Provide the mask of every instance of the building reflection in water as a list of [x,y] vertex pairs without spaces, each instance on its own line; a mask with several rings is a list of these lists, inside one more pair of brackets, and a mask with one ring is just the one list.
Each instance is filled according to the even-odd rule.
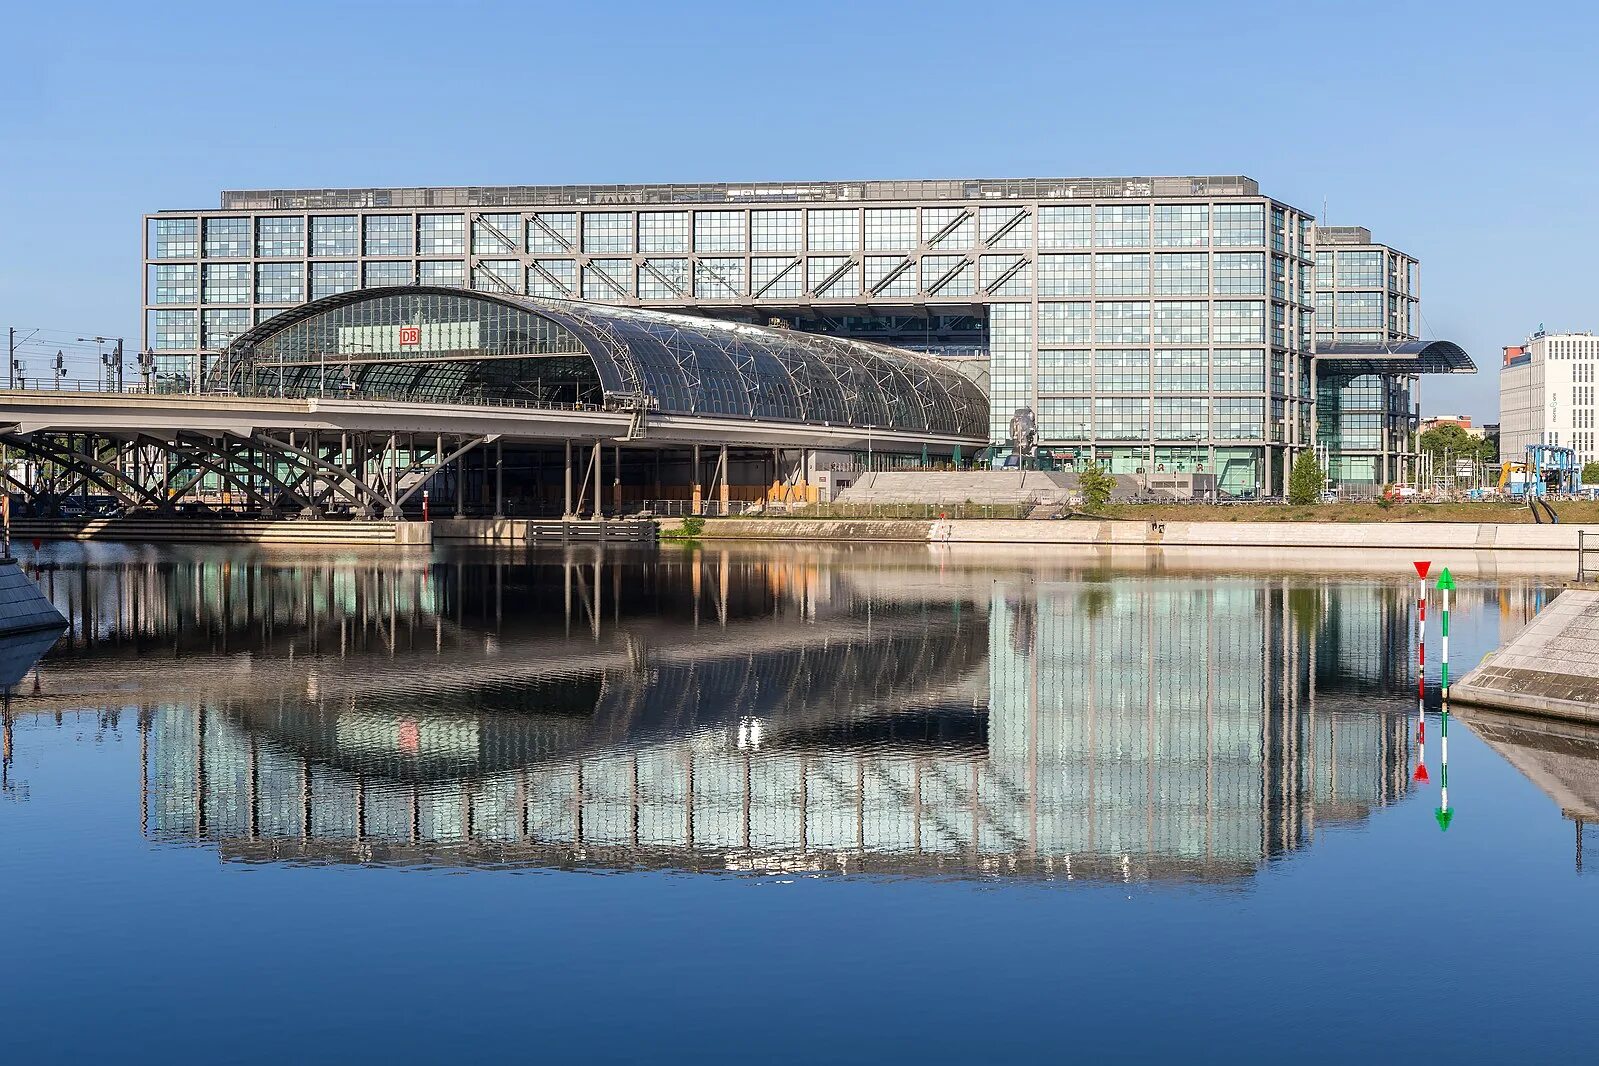
[[92,700],[136,708],[145,749],[142,817],[152,840],[201,842],[236,860],[1023,876],[1096,879],[1238,879],[1312,840],[1319,827],[1362,819],[1406,790],[1407,703],[1373,694],[1408,692],[1408,587],[1247,577],[1106,575],[1069,570],[944,570],[922,559],[687,551],[601,560],[583,552],[534,557],[528,566],[488,562],[244,565],[193,558],[101,566],[53,575],[74,636],[44,664],[39,702]]

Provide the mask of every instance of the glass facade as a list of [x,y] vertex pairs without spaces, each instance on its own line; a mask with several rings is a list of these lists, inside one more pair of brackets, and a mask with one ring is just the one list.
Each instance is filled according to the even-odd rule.
[[[201,309],[220,301],[260,310],[281,305],[297,283],[292,271],[247,269],[241,289],[235,276],[205,272],[208,257],[269,259],[299,267],[300,298],[328,296],[359,286],[421,284],[692,312],[702,304],[758,325],[777,318],[790,326],[925,350],[988,356],[992,400],[987,437],[1001,440],[1017,407],[1033,407],[1044,444],[1087,455],[1102,440],[1133,470],[1152,467],[1156,448],[1182,447],[1183,461],[1215,469],[1217,448],[1251,448],[1263,473],[1265,449],[1305,447],[1317,394],[1308,381],[1316,264],[1308,216],[1262,195],[1248,179],[1167,178],[1013,183],[890,183],[848,196],[835,186],[732,186],[705,200],[677,186],[657,186],[650,200],[626,190],[580,195],[532,188],[477,205],[454,195],[358,197],[323,191],[305,196],[303,208],[272,207],[152,217],[146,231],[150,266],[192,268],[194,295],[182,269],[150,276],[146,309]],[[162,355],[186,350],[176,340],[191,333],[164,331]],[[1357,300],[1363,321],[1389,311]],[[1256,403],[1221,407],[1220,395]],[[1245,415],[1259,411],[1259,425],[1243,425]]]

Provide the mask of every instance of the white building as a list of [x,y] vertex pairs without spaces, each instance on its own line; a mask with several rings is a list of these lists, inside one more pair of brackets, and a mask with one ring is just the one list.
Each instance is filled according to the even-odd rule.
[[1550,334],[1539,331],[1523,345],[1505,347],[1500,381],[1501,455],[1508,460],[1520,459],[1528,445],[1539,443],[1574,448],[1580,464],[1599,460],[1599,426],[1596,422],[1596,383],[1599,379],[1599,338],[1589,332]]

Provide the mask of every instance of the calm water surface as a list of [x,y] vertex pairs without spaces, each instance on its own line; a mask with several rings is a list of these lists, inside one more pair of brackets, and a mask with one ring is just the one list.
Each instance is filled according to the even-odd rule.
[[[74,625],[9,697],[0,810],[0,1054],[6,1061],[474,1061],[497,1055],[549,1061],[998,1062],[1084,1058],[1337,1061],[1445,1056],[1454,1061],[1592,1059],[1599,878],[1582,874],[1585,820],[1599,818],[1599,738],[1467,710],[1450,731],[1450,828],[1440,832],[1435,706],[1427,784],[1415,783],[1413,577],[1182,572],[892,550],[803,549],[438,557],[59,546],[39,555],[39,579]],[[1457,675],[1525,622],[1552,591],[1549,578],[1467,578],[1455,602],[1451,667]]]

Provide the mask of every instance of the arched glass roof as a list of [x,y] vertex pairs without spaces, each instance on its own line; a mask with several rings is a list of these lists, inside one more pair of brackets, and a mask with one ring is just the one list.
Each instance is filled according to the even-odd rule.
[[428,286],[361,289],[316,300],[280,314],[238,337],[217,362],[216,374],[230,386],[287,395],[354,394],[465,403],[513,400],[648,407],[657,412],[784,420],[978,438],[987,436],[988,402],[975,384],[935,358],[869,342],[643,310]]
[[1361,343],[1345,342],[1322,344],[1316,354],[1320,374],[1327,375],[1475,373],[1477,368],[1465,350],[1458,344],[1445,340],[1381,343]]

